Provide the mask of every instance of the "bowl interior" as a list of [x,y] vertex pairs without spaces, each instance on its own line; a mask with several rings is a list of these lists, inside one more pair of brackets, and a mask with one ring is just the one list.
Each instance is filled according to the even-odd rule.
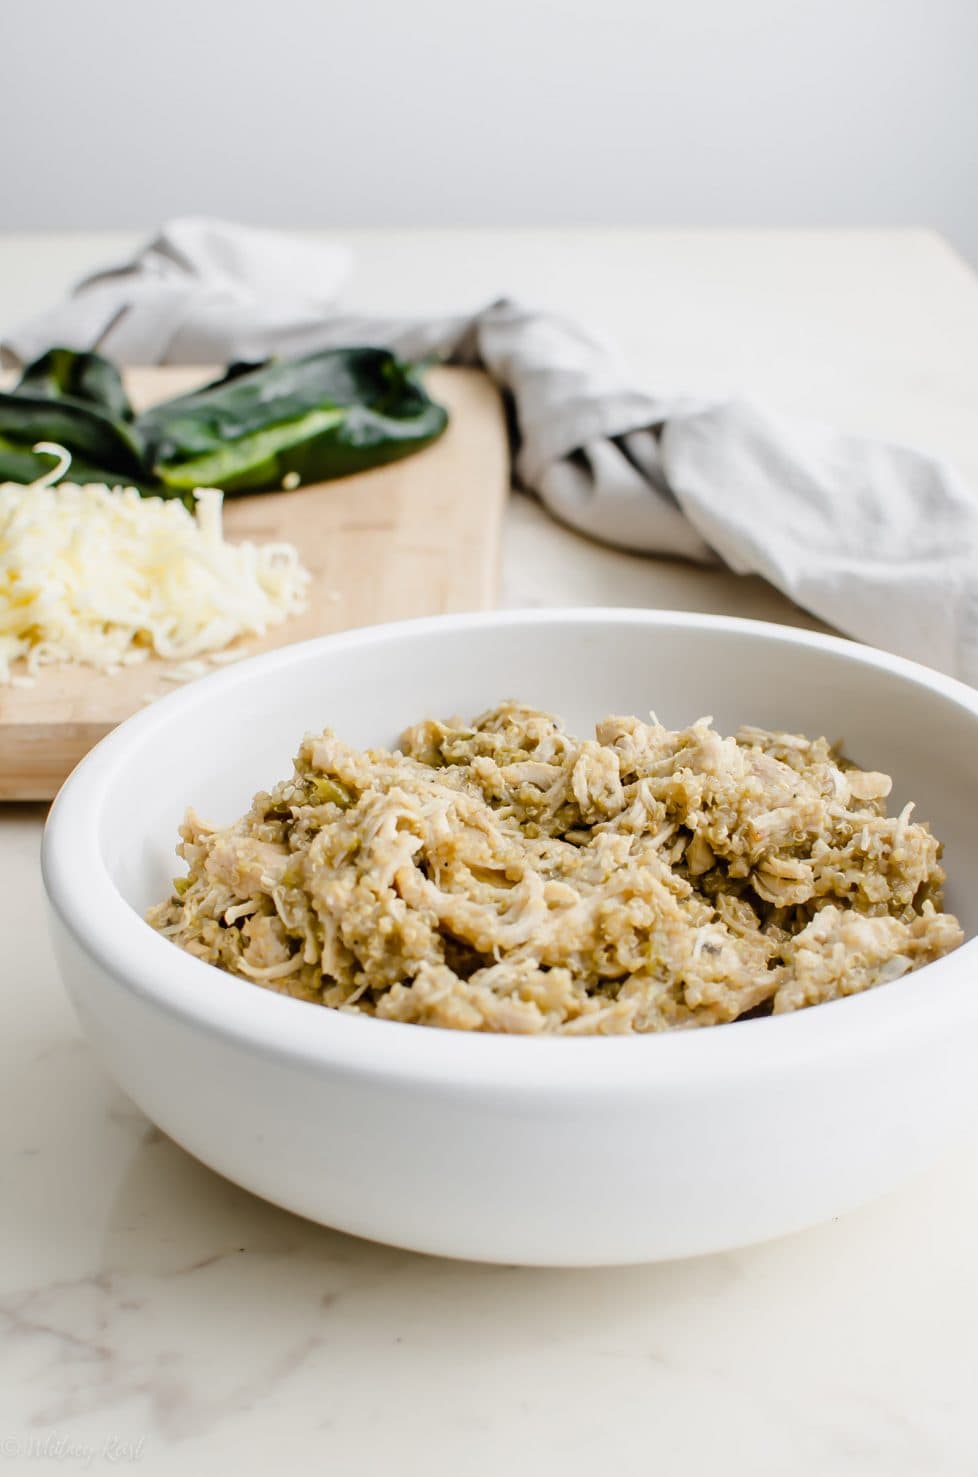
[[854,760],[893,775],[895,808],[912,799],[946,845],[947,906],[957,913],[970,937],[978,928],[978,855],[971,819],[978,813],[977,716],[961,703],[840,644],[810,645],[784,630],[649,613],[633,619],[584,613],[556,620],[531,615],[457,624],[410,624],[292,648],[196,684],[134,720],[119,747],[99,818],[100,844],[110,874],[123,897],[139,912],[165,895],[171,876],[183,867],[173,856],[177,827],[188,804],[215,823],[226,823],[247,808],[253,793],[288,775],[302,733],[330,726],[355,745],[394,744],[403,727],[425,716],[472,715],[502,699],[514,697],[560,713],[574,731],[587,734],[605,713],[649,713],[676,728],[709,713],[722,733],[747,723],[842,739]]

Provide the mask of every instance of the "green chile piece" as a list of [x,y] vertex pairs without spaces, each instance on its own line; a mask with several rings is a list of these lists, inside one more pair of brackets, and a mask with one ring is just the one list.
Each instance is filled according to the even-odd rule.
[[445,430],[447,411],[430,399],[415,370],[384,349],[366,347],[323,351],[295,361],[272,361],[250,369],[238,364],[218,382],[154,408],[139,417],[137,424],[154,476],[176,492],[211,484],[232,493],[280,489],[285,479],[306,483],[340,477],[401,458],[430,443]]
[[236,362],[214,383],[134,416],[117,368],[100,355],[53,347],[27,367],[15,389],[0,393],[0,480],[31,482],[50,470],[51,458],[31,451],[37,442],[64,446],[72,454],[71,481],[134,485],[142,494],[190,499],[195,487],[216,486],[227,492],[257,492],[341,477],[406,456],[437,438],[447,425],[447,412],[427,395],[417,371],[383,349],[361,347],[323,351],[296,361]]
[[15,456],[15,464],[29,473],[10,480],[33,480],[51,467],[51,457],[35,456],[31,448],[38,442],[54,443],[67,449],[79,466],[98,471],[98,479],[110,484],[138,480],[143,476],[143,466],[138,439],[129,423],[114,420],[88,402],[67,397],[55,398],[16,390],[0,393],[0,450],[7,456]]
[[17,393],[53,399],[67,399],[85,402],[92,405],[113,420],[128,422],[134,420],[134,413],[119,372],[115,365],[98,353],[77,351],[65,348],[52,348],[30,364],[23,372],[16,388]]

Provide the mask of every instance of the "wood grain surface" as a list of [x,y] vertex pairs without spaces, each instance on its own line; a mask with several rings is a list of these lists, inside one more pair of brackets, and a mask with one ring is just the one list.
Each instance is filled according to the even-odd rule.
[[[475,370],[440,368],[429,373],[429,389],[450,410],[450,425],[439,442],[406,460],[359,475],[289,492],[228,498],[225,505],[225,530],[229,539],[294,542],[313,578],[308,609],[262,637],[238,643],[249,655],[340,629],[423,615],[489,607],[495,600],[501,519],[509,484],[506,428],[499,396],[486,376]],[[154,658],[111,677],[83,667],[44,667],[33,688],[0,688],[0,799],[48,799],[72,768],[103,735],[153,697],[174,690],[163,676],[167,664]],[[174,368],[131,369],[125,378],[137,409],[187,390],[209,377],[207,370]]]

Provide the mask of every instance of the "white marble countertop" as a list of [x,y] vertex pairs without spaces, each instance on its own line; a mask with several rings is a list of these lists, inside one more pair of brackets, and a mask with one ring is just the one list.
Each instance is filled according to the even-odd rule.
[[[3,1174],[0,1255],[0,1472],[138,1467],[139,1472],[318,1472],[346,1477],[494,1477],[503,1471],[625,1477],[714,1473],[816,1477],[931,1477],[978,1472],[978,1439],[972,1411],[978,1366],[978,1140],[895,1195],[818,1230],[734,1254],[644,1268],[561,1272],[453,1264],[374,1246],[305,1223],[225,1183],[160,1135],[105,1076],[80,1035],[53,969],[37,868],[41,807],[0,807],[0,892],[7,963],[0,992]],[[922,232],[437,232],[343,232],[358,251],[351,303],[410,311],[471,305],[507,290],[566,309],[616,340],[646,386],[697,390],[738,386],[858,429],[919,441],[952,455],[978,487],[978,283],[938,237]],[[807,619],[759,581],[601,550],[554,524],[522,496],[508,512],[502,590],[505,604],[665,604],[800,621]],[[51,301],[76,274],[127,251],[136,234],[0,236],[0,327]]]

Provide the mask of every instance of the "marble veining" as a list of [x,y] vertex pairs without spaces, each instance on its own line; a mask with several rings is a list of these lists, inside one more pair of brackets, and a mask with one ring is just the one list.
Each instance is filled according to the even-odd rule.
[[[812,1232],[741,1252],[658,1266],[574,1272],[475,1266],[422,1257],[362,1242],[299,1220],[220,1179],[167,1139],[108,1081],[80,1038],[47,950],[36,871],[25,865],[7,874],[18,919],[12,976],[30,986],[0,995],[0,1042],[8,1107],[0,1122],[5,1171],[0,1250],[0,1469],[36,1471],[38,1461],[137,1466],[140,1472],[206,1471],[230,1461],[240,1473],[320,1467],[354,1477],[384,1472],[495,1477],[504,1465],[572,1474],[724,1471],[910,1477],[978,1470],[971,1411],[978,1354],[978,1290],[973,1273],[973,1228],[978,1220],[978,1142],[958,1151],[932,1173],[885,1200]],[[36,844],[39,815],[21,811],[0,818],[2,853],[27,859]]]
[[[974,1400],[978,1355],[978,1140],[890,1198],[805,1234],[731,1254],[659,1266],[576,1272],[469,1266],[377,1247],[301,1221],[218,1179],[161,1134],[109,1081],[79,1034],[50,956],[37,864],[42,807],[0,808],[0,915],[4,945],[0,1007],[0,1472],[88,1471],[206,1474],[322,1473],[334,1477],[493,1477],[504,1473],[647,1477],[972,1477],[978,1470]],[[701,383],[704,351],[716,373],[807,404],[881,434],[932,434],[974,469],[974,284],[937,242],[919,233],[769,237],[570,233],[560,254],[540,235],[501,232],[481,264],[488,281],[473,284],[464,255],[448,234],[399,237],[397,296],[453,306],[505,281],[531,298],[546,292],[621,339],[649,383]],[[517,497],[509,509],[503,577],[504,602],[670,605],[789,620],[806,619],[760,582],[599,550]],[[120,253],[115,238],[79,246],[45,237],[38,253],[1,239],[0,316],[49,300],[66,279]],[[357,239],[366,265],[357,290],[375,307],[390,292],[391,237]],[[713,287],[703,298],[679,291],[693,265]],[[788,315],[803,351],[791,358]],[[928,305],[908,320],[906,301]]]

